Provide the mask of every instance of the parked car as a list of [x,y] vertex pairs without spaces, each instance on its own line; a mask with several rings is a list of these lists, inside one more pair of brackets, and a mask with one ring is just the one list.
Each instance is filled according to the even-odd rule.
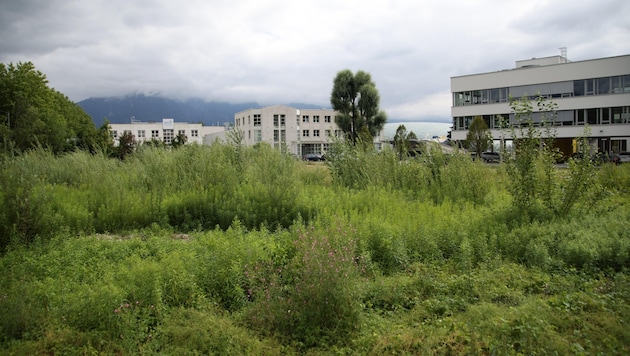
[[323,161],[324,159],[325,158],[321,155],[310,153],[311,154],[306,154],[303,156],[303,160],[310,161]]
[[591,156],[591,161],[596,164],[599,165],[605,163],[613,163],[618,164],[619,159],[617,155],[604,153],[599,152]]
[[497,152],[493,152],[487,151],[489,152],[485,152],[481,153],[481,157],[484,162],[488,163],[492,163],[492,162],[496,163],[500,162],[500,154]]
[[[611,154],[599,152],[591,155],[589,159],[592,163],[596,165],[600,165],[606,163],[611,163],[618,164],[622,163],[622,159],[620,155],[612,153]],[[571,158],[575,160],[582,160],[584,157],[583,153],[578,152],[571,154]],[[626,153],[627,155],[627,161],[625,162],[630,162],[630,152]]]
[[619,158],[619,163],[630,163],[630,152],[622,152],[617,155]]

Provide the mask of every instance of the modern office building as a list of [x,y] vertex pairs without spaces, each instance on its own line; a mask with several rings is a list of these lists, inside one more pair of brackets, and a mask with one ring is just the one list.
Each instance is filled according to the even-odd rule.
[[[524,96],[533,99],[540,95],[550,102],[557,104],[556,117],[547,116],[546,121],[552,121],[556,144],[565,154],[571,154],[576,148],[576,138],[583,136],[587,125],[590,131],[589,142],[592,151],[617,153],[630,150],[630,55],[612,57],[572,62],[568,60],[565,52],[559,56],[555,56],[517,61],[515,69],[501,70],[494,72],[451,77],[452,106],[451,113],[453,121],[451,139],[455,141],[465,141],[469,125],[475,117],[480,116],[485,120],[494,139],[510,138],[510,130],[502,129],[500,123],[509,120],[509,124],[516,124],[516,118],[510,107],[510,98],[520,99]],[[536,104],[531,120],[538,124],[545,115],[536,111]]]
[[[240,129],[243,133],[245,145],[253,145],[260,142],[265,142],[277,149],[283,149],[299,157],[309,154],[322,154],[327,151],[334,137],[340,137],[341,131],[335,123],[336,112],[331,109],[298,109],[288,106],[277,105],[260,108],[250,109],[236,113],[234,119],[234,129]],[[374,138],[376,148],[380,150],[381,136]]]
[[114,141],[114,145],[118,145],[120,137],[127,132],[133,135],[136,142],[140,144],[147,141],[156,140],[162,141],[166,144],[171,144],[176,137],[181,134],[186,136],[186,143],[192,143],[203,144],[205,138],[226,131],[226,127],[222,126],[205,126],[200,123],[193,124],[182,122],[176,122],[171,118],[165,118],[158,122],[142,122],[132,119],[130,124],[110,124],[110,134]]

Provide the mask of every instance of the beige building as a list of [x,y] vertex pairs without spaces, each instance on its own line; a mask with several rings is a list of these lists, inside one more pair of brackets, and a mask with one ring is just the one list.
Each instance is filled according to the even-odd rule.
[[182,122],[176,122],[171,118],[165,118],[160,122],[141,122],[132,119],[130,124],[110,124],[110,133],[114,141],[114,145],[118,145],[120,137],[126,132],[132,133],[136,142],[140,144],[147,141],[156,140],[162,141],[166,144],[171,144],[180,133],[187,137],[187,143],[192,143],[203,144],[207,138],[227,130],[224,126],[204,126],[200,123],[193,124]]
[[[461,76],[451,78],[451,89],[453,100],[451,112],[453,123],[451,138],[456,141],[465,140],[469,125],[476,116],[480,116],[485,120],[495,139],[509,135],[509,131],[501,128],[499,116],[513,125],[516,121],[510,107],[509,98],[519,99],[524,96],[533,99],[539,94],[557,105],[557,115],[554,119],[552,132],[556,135],[556,144],[566,154],[572,153],[575,148],[575,139],[583,135],[585,125],[590,128],[590,144],[593,151],[616,153],[630,151],[630,55],[571,62],[564,55],[518,61],[514,69]],[[534,112],[532,116],[533,122],[540,122],[542,114]]]
[[[293,154],[301,157],[307,154],[324,154],[328,149],[334,137],[340,137],[342,133],[335,123],[336,112],[331,109],[298,109],[288,106],[277,105],[254,109],[250,109],[236,113],[234,119],[234,126],[243,132],[244,144],[253,145],[260,142],[265,142],[277,149],[284,149]],[[377,149],[380,149],[381,141],[381,135],[374,140]]]

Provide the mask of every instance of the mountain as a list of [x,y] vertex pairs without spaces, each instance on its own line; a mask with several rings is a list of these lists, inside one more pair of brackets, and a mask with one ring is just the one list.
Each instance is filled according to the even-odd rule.
[[[252,108],[262,107],[255,102],[245,103],[207,102],[200,99],[190,99],[182,101],[156,96],[146,96],[141,94],[121,97],[91,98],[76,103],[91,117],[97,127],[102,125],[105,118],[111,123],[129,123],[132,117],[136,120],[145,122],[160,121],[164,118],[173,118],[176,122],[201,123],[208,126],[221,125],[226,122],[233,122],[235,113]],[[321,108],[315,105],[292,103],[287,105],[302,109],[311,108]]]

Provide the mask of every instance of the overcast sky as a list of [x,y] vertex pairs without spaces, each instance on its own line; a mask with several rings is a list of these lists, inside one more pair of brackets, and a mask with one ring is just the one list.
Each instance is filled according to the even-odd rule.
[[31,62],[48,77],[49,85],[77,102],[90,97],[121,96],[136,93],[154,94],[181,99],[195,97],[210,101],[257,102],[262,105],[297,102],[330,107],[329,97],[335,75],[341,69],[370,71],[381,96],[381,107],[391,119],[449,121],[451,104],[450,77],[513,68],[516,60],[559,55],[561,47],[568,47],[568,59],[573,61],[630,54],[630,0],[538,0],[518,1],[496,0],[439,1],[419,0],[380,1],[376,0],[178,0],[0,0],[0,63]]

